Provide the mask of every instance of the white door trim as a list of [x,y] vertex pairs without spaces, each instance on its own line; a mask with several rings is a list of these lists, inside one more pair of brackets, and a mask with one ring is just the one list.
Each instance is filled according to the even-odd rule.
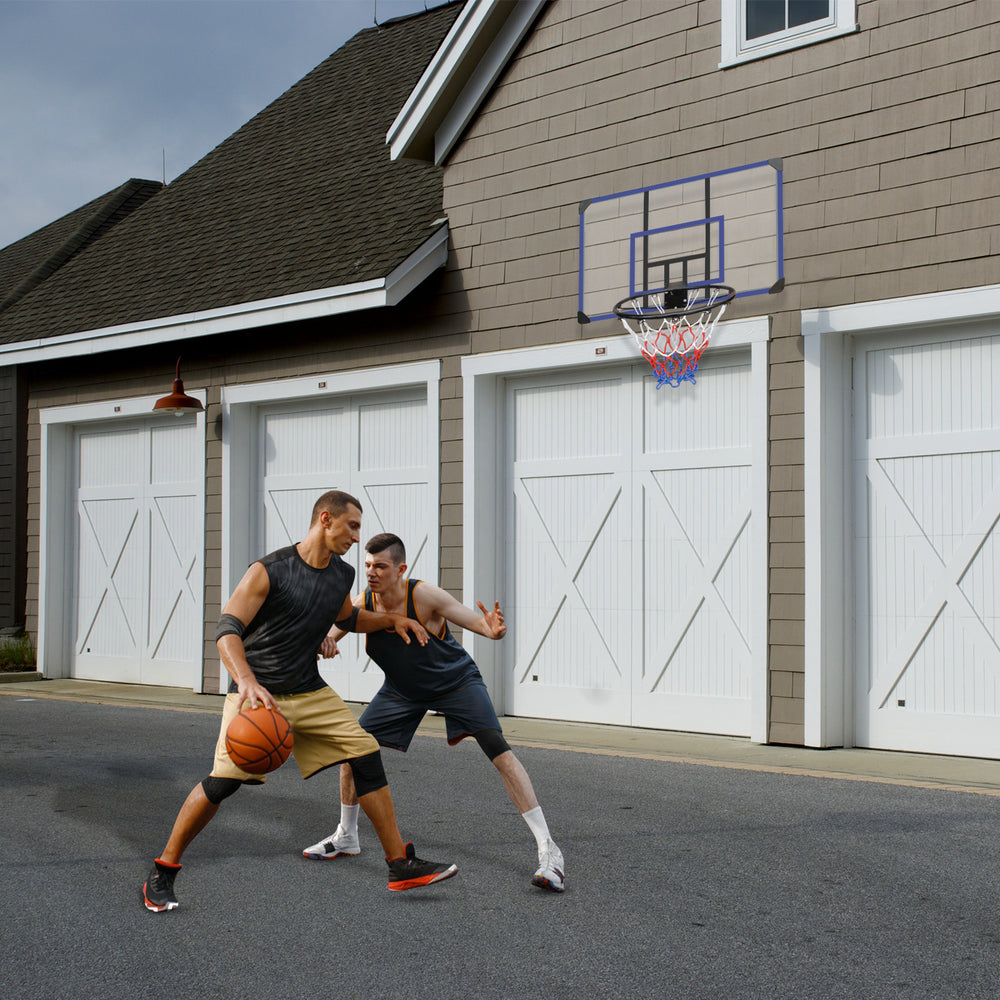
[[1000,285],[986,286],[805,311],[800,315],[804,346],[804,406],[805,624],[805,745],[817,747],[854,746],[854,672],[852,594],[852,494],[848,469],[852,452],[852,404],[851,371],[855,338],[908,330],[923,334],[934,332],[937,341],[960,333],[966,337],[970,326],[1000,317]]
[[[73,578],[66,568],[75,565],[73,521],[74,514],[73,451],[74,431],[81,426],[101,422],[143,418],[169,420],[169,416],[153,418],[152,412],[157,396],[142,396],[40,409],[38,637],[37,641],[37,659],[39,670],[48,678],[70,677],[72,663],[70,627],[73,620],[71,609]],[[203,636],[192,635],[192,662],[202,666],[191,679],[192,690],[200,691],[203,674]],[[198,484],[201,546],[204,550],[205,481],[203,475]],[[204,468],[205,452],[205,410],[195,416],[201,450],[200,463]],[[204,576],[202,572],[196,596],[204,618]],[[188,394],[206,404],[206,391],[188,389]]]
[[[500,526],[506,524],[507,495],[503,494],[505,457],[498,443],[507,424],[505,379],[530,372],[562,372],[571,367],[585,369],[636,361],[637,350],[631,336],[625,335],[463,357],[463,602],[470,606],[485,596],[504,593],[506,540]],[[711,351],[750,346],[751,359],[752,439],[752,508],[763,513],[751,523],[751,558],[754,577],[753,600],[751,740],[762,743],[767,741],[768,693],[767,660],[767,433],[768,422],[767,376],[767,348],[771,322],[766,316],[721,323],[713,338]],[[484,677],[499,712],[505,711],[502,655],[496,644],[469,634],[464,638]]]

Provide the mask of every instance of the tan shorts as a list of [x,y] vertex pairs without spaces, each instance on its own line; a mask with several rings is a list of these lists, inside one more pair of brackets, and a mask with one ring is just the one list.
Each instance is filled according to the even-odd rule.
[[[277,706],[290,723],[294,738],[292,753],[303,777],[307,778],[326,767],[378,751],[380,746],[375,739],[361,728],[351,711],[337,693],[327,686],[315,691],[291,695],[274,695]],[[236,767],[226,751],[225,736],[229,723],[238,711],[238,694],[227,694],[225,701],[212,773],[215,777],[236,779],[250,783],[262,783],[266,776],[251,774]]]

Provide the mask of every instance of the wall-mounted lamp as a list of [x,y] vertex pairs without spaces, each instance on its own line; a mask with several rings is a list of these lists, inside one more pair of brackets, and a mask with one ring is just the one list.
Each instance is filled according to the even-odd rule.
[[198,399],[188,395],[184,391],[184,386],[179,374],[180,362],[180,356],[177,361],[172,393],[157,400],[153,406],[153,410],[162,413],[181,416],[187,413],[202,411],[204,407]]

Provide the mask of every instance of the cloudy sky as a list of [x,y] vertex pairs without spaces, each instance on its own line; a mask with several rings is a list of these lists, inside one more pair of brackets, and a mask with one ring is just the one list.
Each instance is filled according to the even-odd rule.
[[0,0],[0,248],[8,245],[133,177],[163,180],[172,181],[361,29],[400,15],[438,5],[442,0]]

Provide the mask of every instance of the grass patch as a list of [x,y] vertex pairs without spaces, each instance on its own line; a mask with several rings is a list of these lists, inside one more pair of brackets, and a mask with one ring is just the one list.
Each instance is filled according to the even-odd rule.
[[36,650],[29,636],[21,636],[7,640],[0,640],[0,672],[13,672],[32,671],[36,669]]

